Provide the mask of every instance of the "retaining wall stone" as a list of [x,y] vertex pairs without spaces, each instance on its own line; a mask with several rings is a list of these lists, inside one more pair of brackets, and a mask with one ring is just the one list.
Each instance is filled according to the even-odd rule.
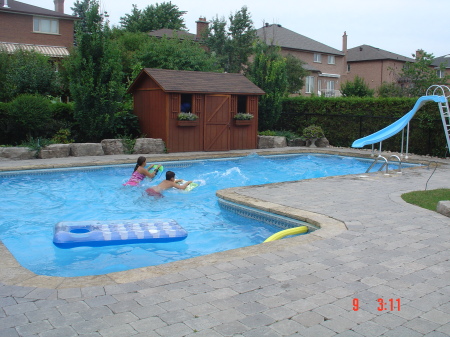
[[281,136],[258,136],[258,147],[259,149],[272,148],[286,147],[287,145],[286,138]]
[[448,217],[450,217],[450,200],[445,200],[447,201],[439,201],[437,207],[437,212],[444,215]]
[[134,148],[134,153],[139,154],[157,154],[164,153],[165,149],[165,145],[162,139],[146,138],[137,138],[136,141]]
[[17,160],[21,160],[32,159],[36,158],[35,153],[36,155],[36,151],[30,150],[29,148],[25,147],[0,147],[0,157]]
[[71,144],[52,144],[47,146],[42,149],[41,150],[39,154],[39,158],[43,159],[54,158],[59,158],[71,156],[70,155]]
[[104,155],[103,149],[101,144],[99,143],[74,143],[70,144],[70,155],[77,157],[84,156],[99,156]]
[[101,141],[102,148],[104,152],[105,156],[106,155],[124,154],[124,148],[123,143],[121,139],[105,139]]

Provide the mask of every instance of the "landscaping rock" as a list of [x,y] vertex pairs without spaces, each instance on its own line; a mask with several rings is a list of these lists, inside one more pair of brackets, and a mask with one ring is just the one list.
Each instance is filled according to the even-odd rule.
[[101,141],[101,144],[105,155],[125,154],[124,149],[123,143],[121,139],[105,139]]
[[0,157],[17,160],[21,160],[32,159],[36,158],[36,151],[29,149],[31,148],[23,147],[0,147]]
[[330,145],[328,139],[324,137],[317,139],[317,141],[315,143],[316,147],[328,147]]
[[164,153],[165,149],[165,145],[162,139],[144,138],[137,138],[136,141],[134,148],[134,153],[139,154],[153,154]]
[[291,139],[287,141],[287,145],[293,147],[301,146],[305,146],[306,145],[306,141],[304,139],[300,138],[294,138],[296,139]]
[[258,136],[258,147],[259,149],[272,148],[286,147],[287,145],[286,138],[281,136]]
[[39,158],[43,159],[54,158],[59,158],[66,157],[70,156],[70,150],[71,144],[52,144],[47,146],[42,149],[41,150],[39,154]]
[[439,201],[437,207],[437,212],[444,215],[448,217],[450,217],[450,200],[445,200],[447,201]]
[[97,156],[104,155],[103,149],[101,144],[99,143],[72,143],[74,144],[70,144],[70,153],[71,155],[76,157],[85,156]]

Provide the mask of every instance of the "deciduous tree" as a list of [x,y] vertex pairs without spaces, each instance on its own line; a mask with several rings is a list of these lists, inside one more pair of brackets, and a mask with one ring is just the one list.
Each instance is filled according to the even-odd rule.
[[177,30],[185,30],[186,28],[183,17],[182,16],[187,12],[179,10],[178,6],[173,4],[170,2],[162,2],[164,3],[148,6],[142,10],[138,9],[137,5],[133,4],[133,8],[131,14],[125,14],[125,16],[120,18],[121,27],[127,31],[132,32],[143,32],[147,33],[154,30],[165,28]]

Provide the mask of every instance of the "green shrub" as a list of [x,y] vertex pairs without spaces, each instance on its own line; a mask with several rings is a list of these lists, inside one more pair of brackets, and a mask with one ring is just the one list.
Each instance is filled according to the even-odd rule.
[[14,141],[19,142],[31,137],[38,137],[45,138],[51,130],[49,130],[49,126],[52,122],[52,113],[50,107],[50,102],[46,97],[37,95],[27,94],[23,94],[16,97],[9,105],[8,113],[9,121],[13,126],[13,128],[9,130]]
[[302,137],[306,139],[319,138],[324,137],[324,133],[321,127],[316,125],[311,125],[303,129]]
[[72,140],[71,137],[71,133],[70,129],[61,129],[52,137],[51,141],[54,143],[59,144],[69,144],[74,142],[73,138]]

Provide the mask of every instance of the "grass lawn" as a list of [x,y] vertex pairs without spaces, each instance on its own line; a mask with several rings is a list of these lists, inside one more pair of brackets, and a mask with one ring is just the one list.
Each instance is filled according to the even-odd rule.
[[445,200],[450,200],[450,189],[434,189],[436,190],[419,191],[415,191],[406,193],[401,196],[403,200],[411,204],[434,211],[436,211],[438,202]]

